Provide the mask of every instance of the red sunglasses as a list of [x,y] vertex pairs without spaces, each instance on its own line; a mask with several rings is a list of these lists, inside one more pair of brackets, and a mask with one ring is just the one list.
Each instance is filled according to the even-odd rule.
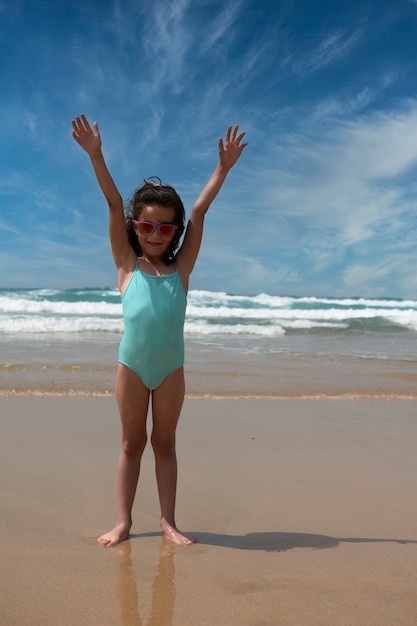
[[140,234],[145,235],[151,235],[157,229],[160,235],[164,238],[168,238],[174,235],[175,231],[180,227],[178,225],[169,223],[155,224],[150,222],[144,221],[132,220],[132,223],[137,227]]

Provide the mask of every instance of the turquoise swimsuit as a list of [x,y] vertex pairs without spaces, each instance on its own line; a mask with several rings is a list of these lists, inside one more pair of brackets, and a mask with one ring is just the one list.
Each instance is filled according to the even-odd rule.
[[158,276],[146,274],[139,269],[139,258],[136,263],[136,267],[122,296],[124,323],[124,331],[119,349],[119,362],[132,370],[137,374],[148,389],[155,390],[168,375],[184,364],[184,341],[183,332],[187,299],[178,271],[168,275]]

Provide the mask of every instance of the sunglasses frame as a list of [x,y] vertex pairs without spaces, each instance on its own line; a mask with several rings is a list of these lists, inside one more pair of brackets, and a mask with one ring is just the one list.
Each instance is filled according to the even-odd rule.
[[[159,234],[162,238],[167,239],[174,235],[179,226],[178,224],[166,223],[156,224],[151,222],[138,220],[132,220],[132,223],[137,227],[140,232],[140,228],[142,224],[150,225],[153,229],[146,233],[140,233],[141,234],[148,236],[152,235],[157,228]],[[165,235],[161,232],[161,228],[166,227],[164,226],[168,226],[174,230],[170,235]]]

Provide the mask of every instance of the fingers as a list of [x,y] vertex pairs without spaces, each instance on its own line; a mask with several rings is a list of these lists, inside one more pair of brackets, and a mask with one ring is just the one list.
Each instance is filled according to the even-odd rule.
[[85,115],[83,114],[81,114],[81,119],[83,123],[85,130],[91,130],[89,123]]
[[74,119],[76,120],[72,120],[72,125],[75,132],[80,132],[84,130],[85,130],[84,124],[82,120],[82,117],[78,116]]
[[[72,120],[73,133],[91,132],[91,128],[89,123],[85,115],[81,114],[80,116],[76,116],[75,120]],[[97,122],[93,122],[93,127],[95,131],[99,131],[98,130]]]
[[[239,129],[239,125],[235,125],[234,127],[230,126],[228,128],[226,134],[226,143],[232,142],[236,144],[240,147],[242,147],[242,146],[239,145],[242,140],[245,136],[247,132],[241,132],[238,136]],[[247,143],[245,143],[244,147],[246,147]]]

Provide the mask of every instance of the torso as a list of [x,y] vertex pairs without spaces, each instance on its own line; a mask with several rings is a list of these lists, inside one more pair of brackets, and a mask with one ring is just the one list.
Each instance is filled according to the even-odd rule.
[[167,375],[182,365],[184,360],[184,346],[183,331],[187,298],[180,276],[175,265],[165,266],[172,271],[163,275],[151,274],[140,269],[141,263],[139,258],[122,295],[124,322],[124,331],[119,350],[119,362],[134,370],[148,388],[155,389]]

